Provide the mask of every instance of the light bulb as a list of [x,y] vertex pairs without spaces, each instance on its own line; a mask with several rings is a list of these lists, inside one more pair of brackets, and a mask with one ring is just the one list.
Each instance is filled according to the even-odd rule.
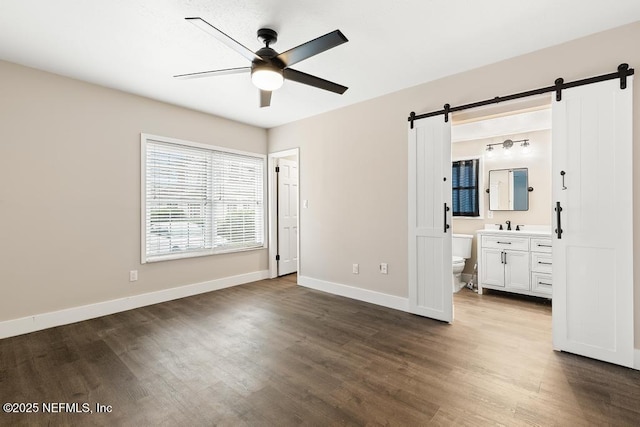
[[486,150],[487,152],[487,157],[491,157],[493,156],[493,152],[494,150],[492,146],[488,146]]
[[271,91],[275,90],[279,88],[283,85],[284,78],[283,77],[282,71],[274,68],[266,67],[257,67],[252,70],[251,78],[254,85],[260,89],[266,91]]

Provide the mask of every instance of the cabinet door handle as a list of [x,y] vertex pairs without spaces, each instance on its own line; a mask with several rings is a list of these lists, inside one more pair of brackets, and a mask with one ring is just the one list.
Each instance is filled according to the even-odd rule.
[[539,285],[543,285],[552,286],[552,284],[543,282],[538,282]]
[[498,244],[507,244],[511,245],[513,243],[511,242],[505,242],[497,241]]
[[538,264],[548,265],[552,265],[552,263],[550,262],[546,262],[538,261]]
[[447,229],[451,227],[449,226],[451,225],[447,224],[447,212],[451,209],[446,205],[448,204],[444,203],[444,216],[443,214],[444,220],[444,233],[447,233]]
[[506,266],[507,262],[507,253],[505,252],[503,252],[504,258],[504,263]]
[[549,245],[537,244],[538,247],[544,247],[551,248],[552,246],[553,245]]

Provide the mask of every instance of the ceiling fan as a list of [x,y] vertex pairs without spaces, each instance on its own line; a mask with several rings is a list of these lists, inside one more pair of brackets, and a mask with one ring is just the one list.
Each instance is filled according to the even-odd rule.
[[288,68],[292,65],[349,41],[340,30],[336,30],[279,54],[269,46],[277,42],[277,32],[267,28],[262,28],[257,31],[258,39],[264,43],[265,47],[253,52],[246,47],[200,17],[190,17],[185,19],[214,37],[246,58],[251,61],[251,66],[199,72],[177,75],[173,77],[185,79],[251,72],[251,78],[254,85],[260,89],[260,107],[266,107],[270,105],[272,91],[281,87],[285,79],[293,81],[340,94],[344,93],[348,88],[321,78]]

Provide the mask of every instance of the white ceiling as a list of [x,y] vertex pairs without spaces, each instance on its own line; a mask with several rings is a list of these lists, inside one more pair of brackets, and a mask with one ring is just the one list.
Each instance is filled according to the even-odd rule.
[[[272,127],[376,97],[432,80],[628,23],[640,20],[640,0],[406,0],[402,1],[372,0],[0,0],[0,59],[25,65],[266,128]],[[288,81],[273,95],[271,108],[258,108],[258,90],[252,85],[248,74],[218,76],[204,79],[178,80],[171,77],[176,74],[249,65],[246,59],[182,18],[198,15],[253,50],[263,47],[256,37],[257,28],[268,27],[279,32],[279,41],[272,47],[280,52],[339,28],[351,41],[298,64],[293,68],[350,87],[343,96]]]

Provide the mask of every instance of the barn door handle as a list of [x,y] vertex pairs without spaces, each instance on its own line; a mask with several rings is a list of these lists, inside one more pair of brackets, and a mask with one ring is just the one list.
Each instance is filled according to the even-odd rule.
[[447,224],[447,212],[451,209],[446,205],[448,204],[444,203],[444,233],[447,233],[447,229],[450,228],[449,224]]
[[561,227],[561,213],[563,209],[562,208],[559,201],[558,201],[555,208],[557,219],[557,227],[555,230],[558,239],[562,239],[561,238],[563,231]]

